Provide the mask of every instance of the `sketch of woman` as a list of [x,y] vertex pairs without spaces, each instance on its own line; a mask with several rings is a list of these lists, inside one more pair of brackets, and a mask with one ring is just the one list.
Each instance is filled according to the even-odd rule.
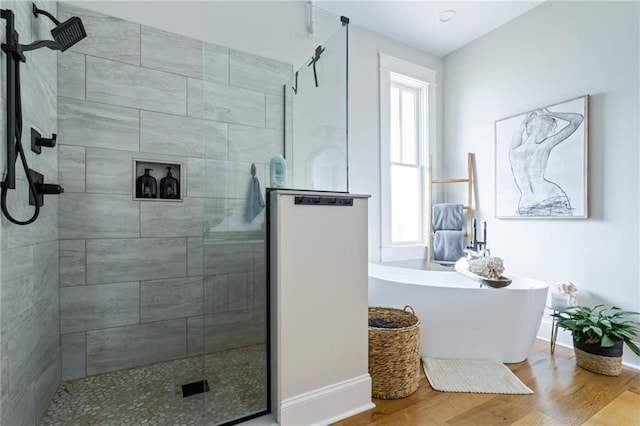
[[[514,135],[510,146],[509,155],[514,181],[520,192],[520,196],[518,204],[518,214],[522,216],[567,216],[572,214],[572,209],[570,201],[564,190],[557,184],[546,179],[545,174],[551,150],[572,135],[584,120],[584,115],[575,113],[552,112],[545,108],[527,114]],[[557,130],[559,120],[566,124],[561,128]]]

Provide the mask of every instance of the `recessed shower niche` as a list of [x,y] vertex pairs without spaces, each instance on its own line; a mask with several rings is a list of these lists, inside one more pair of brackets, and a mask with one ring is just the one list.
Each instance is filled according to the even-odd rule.
[[183,163],[177,162],[159,162],[140,159],[133,159],[133,199],[143,201],[158,201],[181,202],[183,201],[184,188],[182,188],[182,178],[185,169]]

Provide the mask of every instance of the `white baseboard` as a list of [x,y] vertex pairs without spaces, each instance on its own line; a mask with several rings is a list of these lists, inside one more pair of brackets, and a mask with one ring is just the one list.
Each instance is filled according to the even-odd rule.
[[367,374],[308,392],[282,401],[280,409],[280,422],[281,426],[306,425],[327,425],[375,407],[371,400],[371,379],[368,373]]

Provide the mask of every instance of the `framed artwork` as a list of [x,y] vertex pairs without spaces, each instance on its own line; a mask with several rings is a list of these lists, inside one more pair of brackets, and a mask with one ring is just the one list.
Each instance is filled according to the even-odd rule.
[[532,218],[571,219],[588,217],[587,187],[588,139],[588,95],[550,105],[495,121],[495,214],[497,218]]

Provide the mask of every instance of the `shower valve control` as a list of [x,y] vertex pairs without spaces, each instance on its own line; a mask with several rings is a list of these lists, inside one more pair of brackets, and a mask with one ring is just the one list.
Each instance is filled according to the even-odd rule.
[[57,195],[63,193],[64,193],[64,188],[61,186],[57,184],[41,184],[36,188],[38,193],[41,194]]
[[44,184],[44,176],[35,170],[29,169],[29,174],[34,188],[36,192],[35,195],[30,189],[29,194],[29,205],[36,205],[36,201],[38,204],[38,206],[42,207],[44,203],[44,195],[55,195],[60,194],[64,192],[64,188],[57,184]]

